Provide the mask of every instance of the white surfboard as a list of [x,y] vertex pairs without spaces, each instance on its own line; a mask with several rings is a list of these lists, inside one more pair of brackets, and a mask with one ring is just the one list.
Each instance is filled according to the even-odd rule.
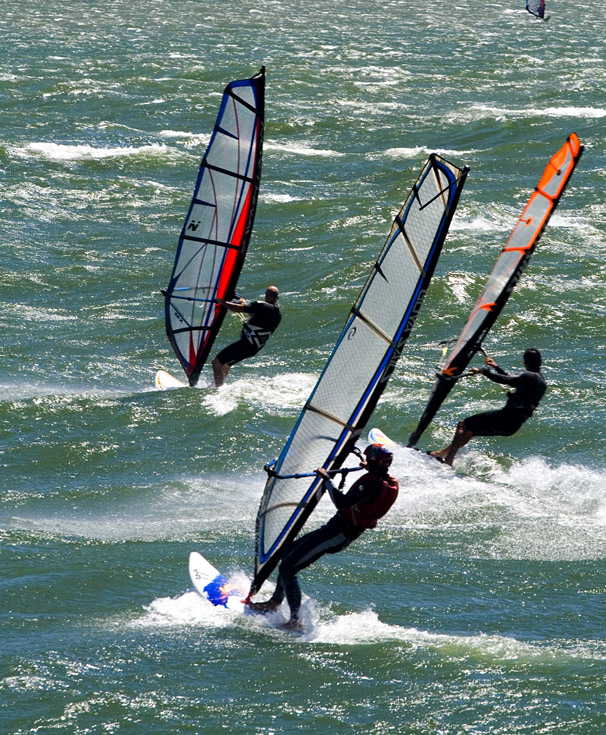
[[164,370],[158,370],[155,376],[155,384],[157,389],[164,390],[187,387],[188,384],[178,379],[166,371]]
[[222,574],[198,552],[190,552],[189,563],[189,572],[192,583],[197,592],[215,606],[221,606],[244,613],[246,607],[242,601],[246,596],[246,592],[238,589],[232,585],[226,577]]
[[377,428],[373,428],[369,431],[368,438],[369,443],[373,444],[377,444],[381,446],[390,447],[395,446],[395,442],[392,440],[379,429]]
[[[390,447],[396,446],[396,442],[391,439],[378,428],[373,428],[369,431],[368,438],[369,443],[377,444],[381,446]],[[424,450],[413,447],[409,447],[409,448],[426,456],[447,467],[441,458],[431,455],[429,451]]]

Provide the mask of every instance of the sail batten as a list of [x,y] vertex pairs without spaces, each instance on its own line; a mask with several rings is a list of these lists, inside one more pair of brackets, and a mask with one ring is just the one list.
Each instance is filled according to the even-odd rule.
[[473,357],[481,348],[483,340],[497,319],[524,270],[563,193],[583,151],[583,147],[575,133],[572,133],[558,152],[554,154],[548,163],[538,185],[531,195],[511,234],[503,247],[483,290],[454,345],[445,358],[444,365],[438,373],[430,397],[416,428],[409,437],[408,446],[413,448],[431,422],[445,399]]
[[[190,385],[196,384],[224,318],[226,309],[215,302],[217,298],[231,299],[246,255],[255,216],[260,181],[264,125],[264,100],[265,72],[263,67],[259,73],[248,79],[231,82],[224,90],[220,108],[210,141],[201,162],[198,177],[186,219],[182,228],[170,282],[163,292],[165,299],[165,319],[168,338],[186,374]],[[193,298],[178,294],[184,290],[193,291]],[[197,291],[205,298],[196,298]]]
[[[206,166],[207,169],[218,173],[232,176],[237,179],[239,179],[248,183],[251,183],[255,180],[250,176],[243,174],[235,173],[221,167],[207,163]],[[233,137],[236,141],[238,137],[234,135]]]
[[301,478],[302,473],[312,473],[317,466],[332,470],[341,468],[371,415],[394,369],[413,326],[438,259],[468,171],[457,167],[433,153],[427,161],[401,210],[395,218],[387,240],[352,308],[334,348],[279,457],[272,467],[258,512],[256,528],[255,572],[250,594],[257,592],[278,562],[285,544],[296,536],[317,504],[323,492],[323,484],[316,476]]

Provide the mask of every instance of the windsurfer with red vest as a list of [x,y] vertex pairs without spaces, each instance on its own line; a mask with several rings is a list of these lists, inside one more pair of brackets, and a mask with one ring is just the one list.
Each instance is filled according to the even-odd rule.
[[338,512],[323,526],[300,537],[285,548],[280,565],[276,588],[272,597],[265,602],[247,603],[252,611],[267,613],[276,610],[286,597],[290,610],[290,619],[284,627],[289,630],[300,630],[299,613],[301,602],[301,592],[296,575],[326,554],[334,554],[346,548],[366,530],[376,527],[378,520],[388,512],[398,496],[398,480],[387,473],[394,457],[390,450],[378,444],[371,444],[364,451],[366,459],[361,462],[368,472],[357,480],[345,494],[334,486],[328,473],[322,467],[315,471],[323,479],[325,487]]

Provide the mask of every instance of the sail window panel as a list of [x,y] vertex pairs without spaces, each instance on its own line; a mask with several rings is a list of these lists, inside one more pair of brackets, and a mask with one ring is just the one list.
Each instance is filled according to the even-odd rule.
[[[205,202],[216,203],[215,214],[206,227],[207,234],[201,234],[200,237],[206,237],[222,242],[229,243],[231,239],[235,225],[239,218],[246,199],[245,193],[249,191],[249,185],[233,177],[215,173],[211,176],[204,176],[197,194],[197,198]],[[187,230],[186,234],[197,235],[198,231]],[[209,207],[203,208],[207,210],[206,216],[208,216]]]
[[[544,181],[541,181],[539,185],[540,192],[550,198],[554,198],[557,197],[567,180],[567,176],[558,175],[554,169],[552,177]],[[569,167],[572,159],[567,162]]]
[[[213,296],[211,285],[215,283],[217,271],[221,264],[225,251],[224,247],[207,244],[202,246],[198,243],[190,243],[186,241],[181,251],[182,255],[179,264],[183,266],[179,274],[176,296],[203,298],[209,298]],[[179,299],[180,304],[176,307],[181,311],[186,311],[188,302]],[[194,308],[196,304],[192,302],[190,307]]]
[[485,286],[478,303],[492,303],[501,295],[513,273],[514,273],[520,261],[524,256],[524,253],[516,250],[502,252]]
[[[190,340],[193,340],[197,352],[199,345],[203,343],[208,336],[208,330],[199,330],[201,331],[192,332],[188,331],[178,332],[173,335],[174,340],[177,347],[180,352],[184,357],[188,358],[190,354]],[[173,328],[176,329],[187,326],[186,323],[175,314],[172,321]],[[195,313],[190,317],[196,319]]]
[[[217,239],[217,214],[215,198],[212,189],[209,193],[206,186],[201,186],[197,194],[205,202],[210,201],[210,204],[193,202],[183,229],[183,237],[188,237],[202,239]],[[212,198],[208,201],[207,194],[211,194]],[[195,247],[199,247],[198,243]]]
[[[280,461],[279,474],[291,474],[297,472],[310,472],[321,466],[339,438],[343,427],[337,422],[314,411],[306,409],[303,413],[299,422],[296,435]],[[299,481],[298,486],[300,492],[301,486]]]
[[269,495],[266,511],[263,517],[262,552],[263,556],[267,556],[270,552],[283,531],[291,526],[295,521],[300,509],[302,490],[302,482],[304,488],[309,482],[309,478],[301,479],[274,479],[272,489]]
[[449,356],[447,363],[448,365],[460,351],[463,348],[467,345],[467,341],[482,328],[488,313],[485,309],[478,309],[469,318],[465,325],[464,329],[455,346]]
[[[257,118],[256,114],[247,107],[232,98],[228,98],[221,117],[217,122],[217,126],[216,135],[235,142],[235,139],[246,140],[250,141],[254,130]],[[229,134],[227,137],[223,131]]]
[[[342,427],[337,423],[312,411],[304,411],[298,427],[297,435],[278,464],[277,473],[284,475],[313,471],[324,464],[328,455],[332,450],[342,431]],[[306,500],[302,497],[306,489],[310,492],[310,477],[302,478],[272,479],[269,492],[265,493],[263,507],[263,553],[267,554],[284,528],[292,523],[302,508],[298,507]]]
[[[180,298],[174,298],[172,303],[174,316],[173,321],[173,327],[179,329],[179,323],[185,319],[187,326],[191,326],[200,324],[208,302],[195,301],[194,299],[205,299],[209,297],[209,291],[206,287],[205,289],[190,289],[177,291],[176,294]],[[180,326],[186,326],[183,322]]]
[[[431,193],[435,196],[437,189],[428,185],[421,186],[420,199],[427,202],[421,209],[417,205],[417,200],[412,206],[408,215],[405,226],[405,232],[415,251],[419,260],[424,262],[434,242],[435,237],[441,223],[444,209],[441,197],[432,199],[427,194]],[[424,181],[432,181],[427,177]]]
[[395,240],[380,265],[381,273],[376,272],[372,282],[359,308],[362,314],[382,329],[392,338],[396,333],[402,320],[402,311],[414,290],[419,279],[419,268],[403,238],[400,234]]
[[[232,105],[228,105],[220,123],[221,130],[216,130],[212,148],[208,151],[207,160],[211,165],[221,165],[222,168],[246,175],[248,170],[255,159],[254,151],[255,143],[254,139],[256,131],[256,118],[252,113],[242,106],[235,110]],[[252,148],[252,155],[249,154]]]
[[[179,332],[174,334],[174,340],[181,354],[187,356],[189,352],[189,348],[190,332]],[[176,312],[172,307],[170,311],[173,328],[176,329],[187,326],[180,313]]]
[[552,177],[546,181],[541,181],[538,188],[543,194],[552,199],[557,198],[560,194],[568,179],[570,172],[568,169],[574,169],[574,160],[570,158],[559,174],[554,170]]
[[219,166],[226,171],[242,176],[253,177],[253,163],[255,159],[254,126],[248,131],[240,129],[238,133],[238,140],[219,133],[215,138],[215,142],[206,159],[207,164]]
[[254,87],[249,83],[244,84],[246,85],[241,85],[233,84],[233,90],[234,96],[243,100],[249,105],[254,108],[256,108],[257,104],[256,96]]
[[314,407],[323,409],[348,421],[359,401],[361,395],[365,392],[388,348],[389,344],[360,319],[355,319],[353,324],[335,351],[327,368],[314,394],[311,402]]

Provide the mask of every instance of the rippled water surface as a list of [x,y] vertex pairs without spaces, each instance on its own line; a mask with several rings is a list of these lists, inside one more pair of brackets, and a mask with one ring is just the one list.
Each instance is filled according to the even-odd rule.
[[[606,499],[604,440],[606,73],[606,7],[548,0],[549,22],[536,21],[517,0],[484,5],[463,0],[431,5],[414,0],[201,3],[190,0],[74,2],[4,0],[0,19],[3,59],[0,75],[1,388],[0,411],[0,731],[9,735],[286,733],[597,735],[606,731],[605,693]],[[209,607],[190,587],[186,557],[196,548],[245,589],[252,574],[255,516],[265,480],[263,464],[278,455],[419,170],[432,150],[472,170],[414,334],[371,422],[399,441],[393,466],[403,490],[391,514],[343,554],[323,560],[303,574],[305,633],[294,638],[251,618]],[[152,381],[157,368],[180,372],[165,335],[161,290],[168,282],[178,235],[225,84],[254,74],[263,63],[267,67],[266,136],[261,192],[254,232],[238,290],[252,300],[273,282],[282,289],[283,324],[260,355],[234,368],[222,390],[212,391],[205,372],[198,389],[158,392]],[[460,452],[454,472],[403,446],[426,401],[443,340],[456,336],[547,161],[573,130],[587,148],[539,247],[484,347],[506,368],[517,371],[526,345],[542,349],[549,391],[535,417],[513,438],[477,440]],[[455,389],[422,439],[425,449],[444,445],[462,416],[503,403],[502,390],[480,378]],[[241,322],[230,317],[217,342],[218,349],[236,338]],[[332,513],[327,498],[316,510],[313,526]]]

